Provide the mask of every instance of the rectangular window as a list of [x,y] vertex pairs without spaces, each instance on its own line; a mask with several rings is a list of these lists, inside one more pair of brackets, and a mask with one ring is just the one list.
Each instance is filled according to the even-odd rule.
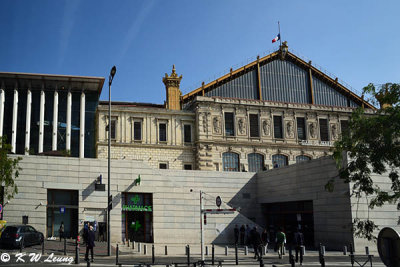
[[184,164],[184,170],[192,170],[192,165],[190,164]]
[[306,133],[305,122],[305,118],[299,117],[297,119],[297,129],[298,139],[301,140],[306,140]]
[[250,129],[250,137],[258,137],[260,136],[259,131],[259,121],[258,114],[251,114],[249,115]]
[[167,127],[166,123],[159,123],[159,141],[162,142],[166,142],[167,140]]
[[159,163],[159,169],[168,169],[168,164],[166,163]]
[[225,132],[226,136],[234,136],[234,114],[229,112],[225,112],[224,117],[225,115]]
[[282,117],[280,116],[275,116],[273,117],[274,125],[274,138],[278,138],[282,139],[283,137],[282,119]]
[[184,142],[186,143],[190,143],[192,142],[191,138],[192,140],[191,135],[191,125],[184,125]]
[[341,127],[341,131],[342,135],[347,134],[349,131],[349,125],[348,120],[342,120],[340,121]]
[[329,134],[328,123],[327,119],[319,119],[320,129],[320,140],[323,141],[329,141]]
[[111,140],[116,140],[116,130],[117,120],[116,118],[112,118],[111,121]]
[[135,141],[139,141],[142,140],[142,125],[141,121],[134,121],[134,139]]

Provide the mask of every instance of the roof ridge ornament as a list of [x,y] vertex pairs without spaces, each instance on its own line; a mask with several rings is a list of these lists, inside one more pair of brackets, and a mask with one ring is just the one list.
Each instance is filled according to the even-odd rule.
[[280,46],[280,58],[281,60],[285,60],[285,58],[288,52],[288,48],[287,41],[284,41]]

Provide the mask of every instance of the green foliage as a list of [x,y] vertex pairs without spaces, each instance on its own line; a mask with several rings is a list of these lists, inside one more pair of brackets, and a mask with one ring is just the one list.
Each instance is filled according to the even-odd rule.
[[[343,133],[341,140],[334,143],[333,155],[339,169],[339,175],[346,183],[352,183],[352,195],[359,198],[363,196],[371,198],[369,208],[379,207],[387,203],[393,203],[399,200],[400,196],[400,182],[399,178],[400,156],[400,84],[387,83],[376,88],[372,83],[364,88],[364,92],[372,97],[371,102],[376,105],[379,104],[380,106],[375,115],[366,114],[363,108],[359,108],[354,111],[349,122],[350,128],[348,133]],[[370,240],[374,238],[372,233],[376,226],[372,221],[368,220],[363,221],[356,219],[354,222],[356,228],[355,235],[368,238]],[[391,183],[391,190],[382,189],[373,182],[371,175],[372,173],[381,174],[388,173]],[[347,151],[351,160],[344,165],[343,157]],[[333,182],[331,179],[326,186],[326,189],[333,190]]]
[[7,155],[11,150],[11,145],[6,143],[6,137],[0,137],[0,145],[1,143],[0,152],[0,185],[3,185],[4,189],[4,195],[8,200],[18,193],[18,189],[15,183],[15,179],[19,176],[19,172],[22,170],[19,166],[19,161],[23,158],[19,157],[15,158],[11,158]]

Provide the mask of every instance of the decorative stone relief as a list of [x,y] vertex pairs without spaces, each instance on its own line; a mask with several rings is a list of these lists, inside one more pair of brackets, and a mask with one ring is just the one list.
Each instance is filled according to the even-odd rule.
[[316,138],[316,124],[315,122],[311,122],[310,124],[309,122],[309,133],[311,138]]
[[239,134],[243,135],[246,134],[245,121],[245,119],[243,118],[239,118],[238,121],[238,126]]
[[338,137],[338,133],[337,124],[331,124],[331,135],[332,139],[336,140]]
[[213,132],[217,134],[220,134],[221,132],[221,118],[219,116],[215,116],[214,118],[213,116]]
[[262,124],[263,134],[266,136],[270,136],[270,131],[271,127],[270,120],[266,119],[268,120],[263,120]]
[[203,132],[206,133],[207,131],[207,115],[206,111],[203,115],[202,120],[203,118]]
[[286,124],[286,136],[289,138],[294,138],[294,125],[293,121],[288,121]]

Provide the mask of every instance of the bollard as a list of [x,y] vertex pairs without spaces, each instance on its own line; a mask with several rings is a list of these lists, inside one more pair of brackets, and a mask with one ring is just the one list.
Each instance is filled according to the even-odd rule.
[[129,248],[130,247],[130,243],[128,238],[127,243],[127,247]]
[[365,250],[366,255],[369,255],[369,247],[367,246],[366,245]]
[[260,257],[260,267],[264,267],[264,264],[263,259],[264,258]]
[[325,252],[325,248],[320,242],[319,247],[319,259],[321,266],[321,267],[325,267],[325,261],[324,256]]
[[147,253],[147,246],[145,243],[143,246],[143,252],[145,256]]
[[135,249],[135,246],[136,242],[134,241],[130,242],[132,243],[132,249]]
[[116,252],[116,265],[119,265],[119,247],[117,243]]
[[245,246],[245,255],[248,255],[248,248],[249,247]]
[[155,262],[155,248],[153,243],[152,248],[152,264],[156,263]]
[[347,255],[347,246],[344,246],[343,249],[343,255]]
[[215,249],[214,244],[212,244],[212,265],[214,265],[214,261]]
[[235,260],[237,266],[238,264],[238,250],[237,243],[235,243]]
[[291,265],[291,267],[295,267],[295,262],[292,250],[292,248],[293,247],[289,246],[289,262]]
[[[44,238],[43,239],[41,246],[42,244],[42,255],[44,255],[45,251]],[[78,246],[79,248],[79,243]]]
[[191,246],[187,245],[187,266],[190,267],[190,247]]
[[354,254],[354,250],[352,242],[351,244],[350,242],[349,249],[350,254]]
[[24,238],[22,238],[20,242],[20,252],[21,254],[24,246]]
[[66,238],[64,238],[64,255],[66,255]]
[[138,253],[141,253],[141,243],[138,243],[138,247],[137,245],[138,249]]
[[228,256],[228,246],[226,246],[225,249],[225,256]]
[[301,255],[303,255],[303,257],[306,253],[305,250],[305,246],[303,245],[304,246],[300,246]]
[[209,255],[208,250],[208,246],[205,246],[205,255],[208,256]]
[[76,247],[75,260],[75,264],[79,264],[79,244],[77,239],[76,242]]
[[168,255],[168,249],[166,244],[165,247],[165,255]]

